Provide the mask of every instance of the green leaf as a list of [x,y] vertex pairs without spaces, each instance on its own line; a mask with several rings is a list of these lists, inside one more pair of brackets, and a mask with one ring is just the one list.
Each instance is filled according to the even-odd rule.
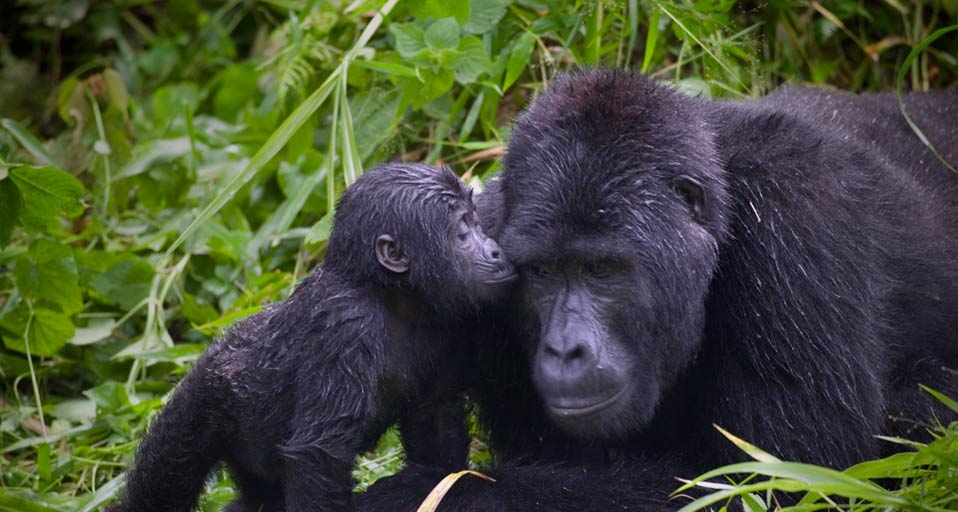
[[483,47],[482,41],[479,38],[470,36],[461,40],[458,49],[459,53],[455,61],[454,68],[455,77],[456,81],[462,84],[467,84],[475,82],[481,74],[490,72],[492,67],[492,62]]
[[23,303],[14,310],[0,318],[0,331],[3,335],[4,344],[8,349],[23,353],[27,353],[26,346],[28,340],[30,345],[29,353],[33,356],[47,357],[56,354],[74,334],[74,327],[69,317],[61,313],[41,308],[34,309],[32,317],[27,303]]
[[128,94],[125,83],[119,73],[115,69],[107,68],[102,73],[103,79],[109,99],[110,106],[117,109],[122,112],[126,111],[129,103]]
[[403,97],[404,101],[409,101],[416,110],[449,91],[454,82],[454,75],[452,71],[443,68],[436,71],[428,69],[422,69],[421,72],[424,82],[408,79],[403,90]]
[[142,259],[131,257],[120,261],[91,281],[89,285],[105,302],[118,305],[125,310],[131,309],[149,295],[155,271],[152,265]]
[[74,337],[69,340],[68,343],[79,346],[92,344],[103,340],[111,336],[114,328],[118,325],[113,318],[91,318],[87,327],[76,327]]
[[752,458],[760,462],[771,463],[781,462],[782,461],[754,445],[734,435],[717,425],[713,425],[720,433],[735,444],[739,448]]
[[31,243],[26,257],[17,261],[14,271],[15,282],[23,296],[33,301],[44,301],[58,305],[64,313],[70,314],[81,310],[83,305],[78,283],[78,272],[72,249],[64,244],[45,239],[36,239]]
[[99,414],[104,415],[122,408],[132,405],[130,398],[125,386],[119,383],[113,381],[109,381],[83,392],[83,394],[95,402]]
[[463,23],[470,19],[470,3],[462,1],[434,0],[418,0],[420,1],[410,2],[410,11],[416,19],[428,19],[426,18],[439,19],[449,17],[454,17],[459,23]]
[[305,238],[304,243],[308,245],[313,245],[328,240],[332,226],[332,221],[333,215],[328,214],[314,224]]
[[56,404],[50,414],[55,418],[77,423],[88,423],[95,419],[96,413],[96,405],[92,400],[86,399],[73,399],[69,400],[65,400]]
[[413,56],[426,49],[425,36],[424,31],[417,26],[410,24],[393,24],[388,27],[396,40],[395,46],[400,55],[408,58]]
[[[494,28],[506,13],[507,7],[513,2],[510,0],[469,0],[470,14],[468,21],[463,26],[463,30],[468,34],[477,34],[486,32]],[[448,2],[451,3],[466,3],[464,2]]]
[[0,124],[12,134],[17,140],[40,164],[50,166],[54,165],[53,159],[42,143],[20,124],[13,120],[5,118],[0,120]]
[[207,347],[205,344],[195,343],[181,343],[173,346],[139,352],[131,356],[135,359],[147,361],[151,365],[160,362],[170,362],[181,366],[189,362],[196,361],[203,353]]
[[9,494],[4,493],[0,495],[0,512],[58,512],[59,509],[43,505],[37,502],[35,498],[27,499],[17,497]]
[[435,50],[452,49],[458,48],[459,40],[459,26],[455,19],[450,17],[439,20],[430,25],[425,31],[424,36],[424,41],[428,47]]
[[646,39],[645,49],[641,69],[641,73],[646,73],[650,67],[659,36],[661,12],[658,8],[653,7],[650,18],[649,27]]
[[171,139],[155,139],[138,146],[137,155],[129,159],[114,178],[118,180],[138,175],[147,171],[153,166],[187,155],[191,150],[190,138],[186,137]]
[[359,59],[353,62],[354,66],[360,67],[383,73],[389,75],[408,77],[418,77],[415,68],[395,63],[376,61],[368,61]]
[[18,189],[11,179],[0,179],[0,204],[4,205],[0,213],[0,247],[5,247],[9,242],[11,238],[13,230],[19,223],[19,217],[22,205],[22,199]]
[[933,396],[952,411],[958,414],[958,402],[951,398],[939,392],[924,385],[920,384],[920,388]]
[[509,88],[519,77],[528,64],[531,56],[536,39],[534,35],[528,32],[523,32],[513,45],[509,55],[505,76],[502,86],[503,91]]
[[939,29],[923,39],[911,50],[900,67],[896,82],[896,94],[900,111],[906,122],[918,138],[939,161],[947,168],[953,172],[958,173],[958,169],[946,160],[940,153],[920,128],[909,115],[906,110],[905,99],[903,90],[904,80],[913,61],[919,57],[926,47],[939,38],[951,32],[958,31],[958,24],[953,24]]
[[83,185],[73,175],[54,167],[36,167],[25,165],[10,170],[10,176],[19,190],[23,200],[20,218],[24,225],[36,230],[46,232],[55,224],[58,216],[77,217],[85,210],[81,199],[85,192]]

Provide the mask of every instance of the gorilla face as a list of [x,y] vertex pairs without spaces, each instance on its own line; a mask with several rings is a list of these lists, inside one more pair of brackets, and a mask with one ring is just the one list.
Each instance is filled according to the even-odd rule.
[[541,98],[516,124],[502,180],[506,214],[499,242],[520,269],[520,286],[534,383],[552,420],[571,434],[592,437],[621,437],[648,425],[664,393],[693,358],[702,336],[707,288],[717,265],[719,241],[724,228],[725,186],[704,122],[690,115],[684,119],[690,99],[658,91],[650,98],[641,91],[609,98],[602,83],[586,73],[566,79]]

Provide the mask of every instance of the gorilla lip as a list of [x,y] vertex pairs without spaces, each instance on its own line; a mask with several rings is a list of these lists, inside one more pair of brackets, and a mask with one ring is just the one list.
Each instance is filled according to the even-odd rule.
[[515,281],[518,277],[518,272],[512,271],[506,275],[485,281],[489,284],[503,284]]
[[604,410],[618,401],[626,392],[629,386],[623,386],[616,393],[609,397],[590,404],[579,406],[566,406],[549,404],[548,407],[556,416],[569,417],[583,416]]

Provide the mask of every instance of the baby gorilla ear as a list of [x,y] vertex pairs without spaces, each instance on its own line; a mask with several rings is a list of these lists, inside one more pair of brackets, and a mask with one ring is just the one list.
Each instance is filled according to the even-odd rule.
[[398,274],[407,272],[409,269],[409,259],[399,243],[390,235],[385,234],[379,236],[376,241],[375,246],[376,255],[380,265],[390,271]]

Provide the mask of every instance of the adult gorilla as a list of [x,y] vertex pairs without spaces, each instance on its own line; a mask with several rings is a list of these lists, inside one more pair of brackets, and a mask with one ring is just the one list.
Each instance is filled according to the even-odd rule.
[[[488,230],[519,267],[522,278],[513,324],[483,344],[478,364],[481,385],[474,394],[501,465],[495,484],[466,478],[444,499],[442,510],[588,511],[673,509],[685,502],[667,500],[676,480],[746,457],[712,428],[719,425],[781,457],[840,468],[888,449],[872,435],[900,433],[914,424],[890,421],[891,416],[918,419],[947,414],[919,391],[918,382],[951,394],[958,389],[958,351],[958,176],[948,171],[905,125],[893,95],[853,95],[815,90],[786,89],[758,101],[716,102],[687,97],[644,77],[597,70],[562,77],[517,120],[501,179],[493,181],[483,199]],[[906,104],[911,115],[950,162],[958,162],[958,92],[908,96]],[[361,501],[367,510],[411,510],[441,475],[427,468],[413,467],[375,486]]]

